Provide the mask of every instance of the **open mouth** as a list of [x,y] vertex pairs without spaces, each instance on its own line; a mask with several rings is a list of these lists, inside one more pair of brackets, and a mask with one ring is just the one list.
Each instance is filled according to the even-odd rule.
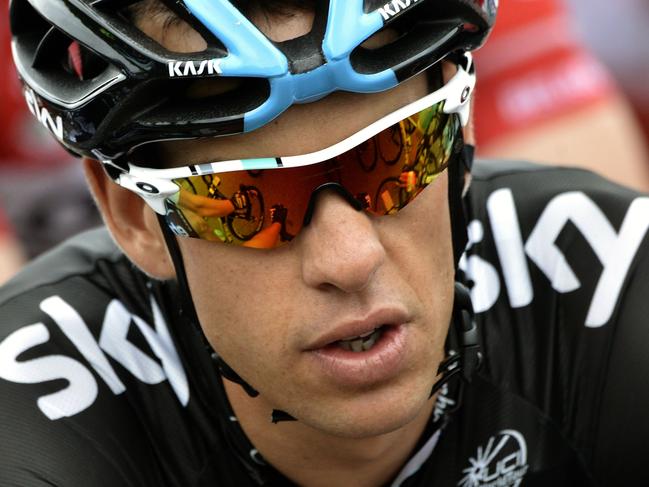
[[341,350],[349,352],[360,353],[366,352],[372,350],[381,340],[385,333],[395,326],[386,324],[377,327],[372,330],[360,335],[338,340],[330,343],[323,347],[322,350],[329,351]]
[[330,345],[331,346],[335,346],[351,352],[362,352],[371,350],[380,339],[387,325],[382,326],[362,335],[340,340]]
[[366,331],[359,335],[332,341],[323,346],[316,347],[310,350],[311,354],[320,370],[336,384],[352,387],[364,387],[370,384],[386,381],[400,373],[406,362],[408,344],[409,326],[405,324],[387,323]]

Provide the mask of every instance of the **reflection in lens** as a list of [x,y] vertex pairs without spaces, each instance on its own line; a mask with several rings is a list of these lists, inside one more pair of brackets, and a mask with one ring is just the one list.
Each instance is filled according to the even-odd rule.
[[272,248],[291,241],[300,232],[313,190],[327,183],[339,184],[359,201],[364,209],[378,215],[394,214],[406,206],[444,171],[453,157],[456,143],[461,136],[461,127],[458,115],[445,114],[442,101],[388,128],[349,151],[324,162],[298,167],[249,171],[238,171],[178,179],[174,181],[179,187],[179,192],[167,201],[167,221],[174,234],[257,248]]

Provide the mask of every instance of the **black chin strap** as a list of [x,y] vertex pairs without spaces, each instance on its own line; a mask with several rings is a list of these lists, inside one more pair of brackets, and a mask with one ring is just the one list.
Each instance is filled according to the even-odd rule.
[[[431,392],[431,397],[453,378],[460,377],[465,382],[470,382],[473,375],[480,366],[482,361],[482,355],[479,348],[479,338],[478,329],[474,319],[474,314],[469,291],[463,283],[460,275],[456,275],[454,305],[451,324],[446,346],[449,355],[440,365],[437,373],[442,376],[434,385]],[[463,196],[466,176],[471,172],[475,150],[472,145],[463,144],[456,147],[456,153],[459,160],[449,166],[449,175],[448,196],[455,266],[457,270],[460,258],[464,252],[468,240],[467,229],[467,210]]]
[[178,281],[181,305],[179,314],[187,321],[197,328],[201,337],[203,337],[204,343],[219,373],[225,378],[242,386],[246,392],[252,397],[256,397],[260,394],[239,376],[212,348],[200,327],[200,322],[195,309],[187,279],[184,263],[176,237],[167,224],[163,215],[157,215],[159,224],[162,230],[168,250],[174,265]]
[[455,269],[457,269],[459,261],[465,250],[468,241],[467,226],[467,211],[464,200],[463,195],[465,184],[465,179],[471,171],[473,163],[475,149],[473,145],[462,144],[461,137],[455,150],[457,159],[450,164],[448,170],[448,196],[454,256]]
[[[258,391],[249,384],[242,378],[217,354],[209,343],[202,330],[200,324],[195,308],[188,283],[184,263],[176,237],[167,224],[164,216],[158,214],[158,221],[161,228],[170,255],[175,268],[179,289],[181,304],[179,312],[180,316],[197,328],[199,335],[203,338],[204,344],[218,372],[225,378],[241,386],[250,397],[254,398],[259,395]],[[285,421],[296,421],[291,415],[281,410],[272,410],[271,420],[274,424]]]
[[480,367],[482,360],[482,354],[480,350],[478,329],[475,320],[469,290],[462,284],[456,281],[454,304],[451,326],[447,343],[448,357],[440,365],[437,372],[441,377],[433,386],[430,394],[431,398],[441,387],[457,376],[466,382],[471,382],[473,375]]

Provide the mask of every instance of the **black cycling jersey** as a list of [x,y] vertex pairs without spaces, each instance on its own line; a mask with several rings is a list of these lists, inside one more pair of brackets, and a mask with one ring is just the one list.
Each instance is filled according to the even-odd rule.
[[[647,230],[649,226],[649,199],[582,170],[553,168],[519,163],[476,163],[470,195],[469,245],[460,265],[470,285],[485,358],[482,367],[470,384],[451,383],[443,389],[429,425],[402,471],[388,485],[408,487],[423,486],[495,487],[528,486],[649,485],[649,471],[643,462],[649,439],[649,325]],[[133,267],[102,229],[79,236],[36,261],[0,291],[0,486],[116,487],[291,485],[265,461],[245,436],[231,410],[213,360],[199,332],[179,317],[175,284],[153,281]]]

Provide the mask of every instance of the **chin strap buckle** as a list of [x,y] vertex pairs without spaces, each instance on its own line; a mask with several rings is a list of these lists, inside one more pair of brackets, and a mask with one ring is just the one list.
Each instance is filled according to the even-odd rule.
[[479,335],[477,324],[475,321],[473,308],[469,291],[462,283],[455,282],[455,302],[454,317],[457,321],[456,326],[460,325],[460,357],[462,372],[462,376],[465,381],[471,382],[473,375],[481,367],[483,356],[480,350]]
[[480,350],[479,335],[477,324],[474,319],[474,314],[469,290],[463,284],[455,282],[455,298],[452,319],[458,341],[459,353],[451,349],[447,358],[439,366],[437,374],[442,376],[434,385],[431,391],[430,398],[445,384],[455,377],[460,376],[465,382],[470,383],[474,374],[482,366],[483,356]]
[[238,375],[216,352],[212,352],[211,357],[217,368],[220,374],[225,378],[241,386],[250,397],[254,398],[260,395],[258,391],[257,391]]
[[281,410],[274,409],[272,412],[271,417],[271,421],[273,424],[277,424],[281,422],[286,422],[297,421],[296,418],[295,418],[286,412]]
[[[251,386],[234,371],[216,352],[212,352],[211,357],[221,375],[228,380],[237,384],[242,387],[247,394],[252,398],[255,398],[259,396],[259,392]],[[296,421],[296,419],[286,412],[274,409],[271,415],[271,423],[276,424],[281,422]]]

